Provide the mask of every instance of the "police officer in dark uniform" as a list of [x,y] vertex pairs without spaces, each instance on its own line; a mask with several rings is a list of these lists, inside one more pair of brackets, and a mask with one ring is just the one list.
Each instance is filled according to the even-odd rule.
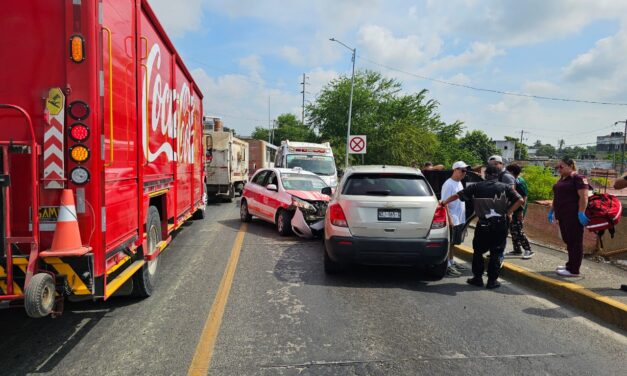
[[474,277],[467,280],[467,283],[479,287],[483,287],[483,279],[484,265],[483,254],[490,251],[490,258],[488,268],[488,281],[486,287],[490,289],[500,287],[498,279],[501,260],[503,256],[509,225],[512,215],[524,202],[523,198],[509,185],[498,181],[501,172],[498,167],[490,165],[486,170],[486,180],[469,186],[443,201],[441,205],[446,205],[450,202],[459,199],[463,201],[473,200],[473,204],[478,220],[473,239],[473,255],[472,270]]

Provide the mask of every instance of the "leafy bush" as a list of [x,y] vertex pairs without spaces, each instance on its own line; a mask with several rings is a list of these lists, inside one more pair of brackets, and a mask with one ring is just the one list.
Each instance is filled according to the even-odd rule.
[[553,186],[557,181],[557,177],[553,176],[551,169],[538,166],[525,166],[522,172],[522,175],[527,182],[529,193],[529,201],[544,200],[553,199]]
[[608,178],[604,177],[593,177],[589,179],[594,188],[604,188],[609,186]]

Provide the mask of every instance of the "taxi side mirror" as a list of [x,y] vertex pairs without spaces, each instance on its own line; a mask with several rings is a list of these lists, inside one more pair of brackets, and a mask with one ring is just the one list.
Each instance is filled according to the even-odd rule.
[[278,192],[278,187],[274,184],[270,184],[266,186],[266,189],[270,191]]
[[321,189],[321,193],[325,195],[330,196],[332,195],[332,188],[330,187],[325,187]]

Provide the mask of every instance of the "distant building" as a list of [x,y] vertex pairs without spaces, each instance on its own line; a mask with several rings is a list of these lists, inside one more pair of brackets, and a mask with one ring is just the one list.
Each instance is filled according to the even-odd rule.
[[515,141],[506,141],[496,140],[495,143],[500,155],[501,155],[506,162],[514,161],[515,157]]
[[623,132],[613,132],[609,135],[603,136],[597,136],[596,150],[596,154],[597,158],[604,158],[614,153],[620,153],[624,140],[624,136]]

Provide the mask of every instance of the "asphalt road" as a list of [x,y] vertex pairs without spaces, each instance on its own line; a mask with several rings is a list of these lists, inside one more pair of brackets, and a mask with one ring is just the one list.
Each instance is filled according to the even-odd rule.
[[[255,220],[248,226],[228,297],[208,371],[213,375],[469,375],[503,374],[537,375],[624,375],[627,355],[627,339],[625,335],[591,321],[572,311],[506,282],[499,290],[478,289],[465,284],[466,276],[425,283],[415,270],[396,268],[355,268],[339,276],[324,276],[321,242],[279,237],[272,226]],[[0,311],[0,374],[109,375],[183,375],[188,372],[199,342],[203,343],[205,326],[225,271],[240,225],[235,203],[210,206],[207,220],[191,222],[182,229],[160,259],[160,280],[156,293],[149,299],[114,298],[107,302],[67,303],[64,315],[55,319],[29,320],[20,310]]]

